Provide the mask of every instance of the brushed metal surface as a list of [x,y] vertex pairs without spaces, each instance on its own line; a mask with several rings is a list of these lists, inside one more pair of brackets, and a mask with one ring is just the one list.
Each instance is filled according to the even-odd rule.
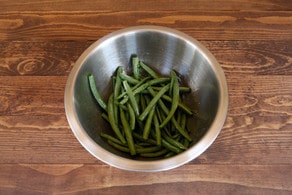
[[[202,45],[198,41],[183,33],[173,29],[157,26],[137,26],[120,30],[112,33],[102,38],[91,45],[80,57],[75,64],[68,78],[64,96],[66,115],[70,126],[75,136],[87,151],[100,160],[115,167],[127,170],[138,171],[157,171],[168,170],[182,165],[194,159],[204,152],[213,142],[221,130],[227,114],[228,100],[228,90],[224,72],[212,54]],[[188,150],[180,154],[170,158],[164,159],[155,159],[151,160],[130,156],[115,150],[110,146],[99,135],[101,131],[109,132],[111,127],[101,118],[101,111],[90,94],[87,78],[88,73],[93,73],[95,76],[97,88],[106,100],[112,88],[111,77],[118,66],[123,66],[126,70],[130,71],[130,56],[135,54],[144,62],[163,75],[168,75],[170,70],[174,69],[180,74],[182,81],[192,89],[192,93],[186,97],[186,104],[191,107],[194,112],[199,113],[188,120],[188,126],[192,132],[191,136],[196,140]]]

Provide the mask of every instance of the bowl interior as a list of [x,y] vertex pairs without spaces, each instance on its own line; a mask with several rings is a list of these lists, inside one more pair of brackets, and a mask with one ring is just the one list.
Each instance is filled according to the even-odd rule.
[[112,89],[111,77],[114,73],[118,66],[123,66],[125,70],[129,71],[131,69],[130,64],[130,56],[135,54],[145,63],[162,75],[168,75],[171,69],[177,71],[181,77],[183,83],[191,88],[193,92],[186,96],[185,103],[192,109],[195,114],[188,120],[188,128],[191,129],[191,135],[195,143],[202,138],[214,120],[217,113],[220,93],[218,79],[215,73],[215,69],[200,46],[193,43],[176,34],[162,32],[160,31],[142,31],[128,32],[106,37],[93,44],[83,55],[76,64],[79,64],[78,68],[75,75],[76,80],[73,84],[74,88],[74,108],[76,112],[78,120],[86,132],[98,145],[111,152],[123,157],[134,158],[116,150],[109,146],[104,139],[99,136],[101,131],[111,133],[110,126],[102,118],[100,109],[91,95],[88,84],[87,75],[92,72],[95,76],[97,87],[100,92],[106,101]]

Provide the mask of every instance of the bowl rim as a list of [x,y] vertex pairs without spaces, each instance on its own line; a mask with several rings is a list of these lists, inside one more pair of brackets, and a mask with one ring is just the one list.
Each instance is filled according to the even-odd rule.
[[[228,104],[229,100],[227,83],[225,75],[220,65],[211,52],[197,40],[190,36],[182,32],[172,28],[160,26],[148,25],[141,25],[139,26],[134,26],[121,29],[113,32],[104,36],[93,43],[82,53],[74,65],[67,79],[65,90],[64,100],[66,117],[70,127],[74,135],[83,147],[96,158],[107,164],[120,169],[132,171],[149,172],[163,171],[172,169],[183,165],[193,160],[207,150],[217,137],[222,129],[226,119],[228,111]],[[200,51],[204,57],[210,64],[218,79],[219,96],[218,111],[209,129],[198,142],[188,149],[188,150],[169,158],[157,160],[152,160],[142,161],[130,159],[113,154],[100,146],[86,133],[78,119],[74,105],[74,88],[77,76],[83,63],[103,44],[108,41],[124,35],[128,33],[139,32],[142,31],[157,32],[176,36],[186,41]]]

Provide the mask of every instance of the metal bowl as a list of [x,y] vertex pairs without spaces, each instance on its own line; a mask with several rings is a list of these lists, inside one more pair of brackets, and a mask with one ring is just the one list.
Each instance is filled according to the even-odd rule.
[[[102,38],[94,43],[87,49],[84,52],[77,61],[68,78],[65,93],[65,109],[68,122],[74,134],[85,149],[98,159],[117,168],[134,171],[144,171],[146,172],[168,170],[182,165],[194,159],[204,152],[213,142],[221,130],[227,115],[228,99],[228,94],[227,85],[224,73],[217,61],[209,51],[197,41],[191,37],[183,33],[173,29],[157,26],[137,26],[116,31]],[[172,157],[163,159],[151,159],[135,158],[116,150],[109,146],[105,140],[99,136],[101,131],[106,131],[111,127],[101,118],[101,110],[97,105],[91,95],[89,90],[87,77],[88,73],[93,73],[95,76],[97,87],[99,91],[106,100],[112,88],[111,83],[111,77],[118,66],[124,66],[128,71],[130,63],[130,56],[135,54],[144,62],[162,75],[168,75],[171,69],[173,69],[178,72],[186,83],[193,90],[186,99],[186,103],[196,113],[192,118],[188,120],[188,126],[192,132],[191,136],[194,140],[190,148],[182,153]]]

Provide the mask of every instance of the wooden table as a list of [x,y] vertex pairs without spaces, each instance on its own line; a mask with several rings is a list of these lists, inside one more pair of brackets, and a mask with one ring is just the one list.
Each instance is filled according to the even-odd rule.
[[[292,194],[292,188],[292,1],[280,0],[214,0],[210,1],[198,0],[151,0],[147,1],[139,0],[89,0],[84,2],[76,0],[41,1],[31,0],[0,0],[0,194],[50,194],[54,193],[105,194]],[[92,43],[106,34],[125,27],[146,24],[167,26],[184,32],[202,42],[215,56],[223,67],[227,78],[230,98],[229,113],[222,131],[212,146],[198,158],[183,166],[166,172],[150,173],[130,172],[111,167],[94,158],[81,146],[70,130],[64,113],[64,88],[69,73],[80,54]]]

